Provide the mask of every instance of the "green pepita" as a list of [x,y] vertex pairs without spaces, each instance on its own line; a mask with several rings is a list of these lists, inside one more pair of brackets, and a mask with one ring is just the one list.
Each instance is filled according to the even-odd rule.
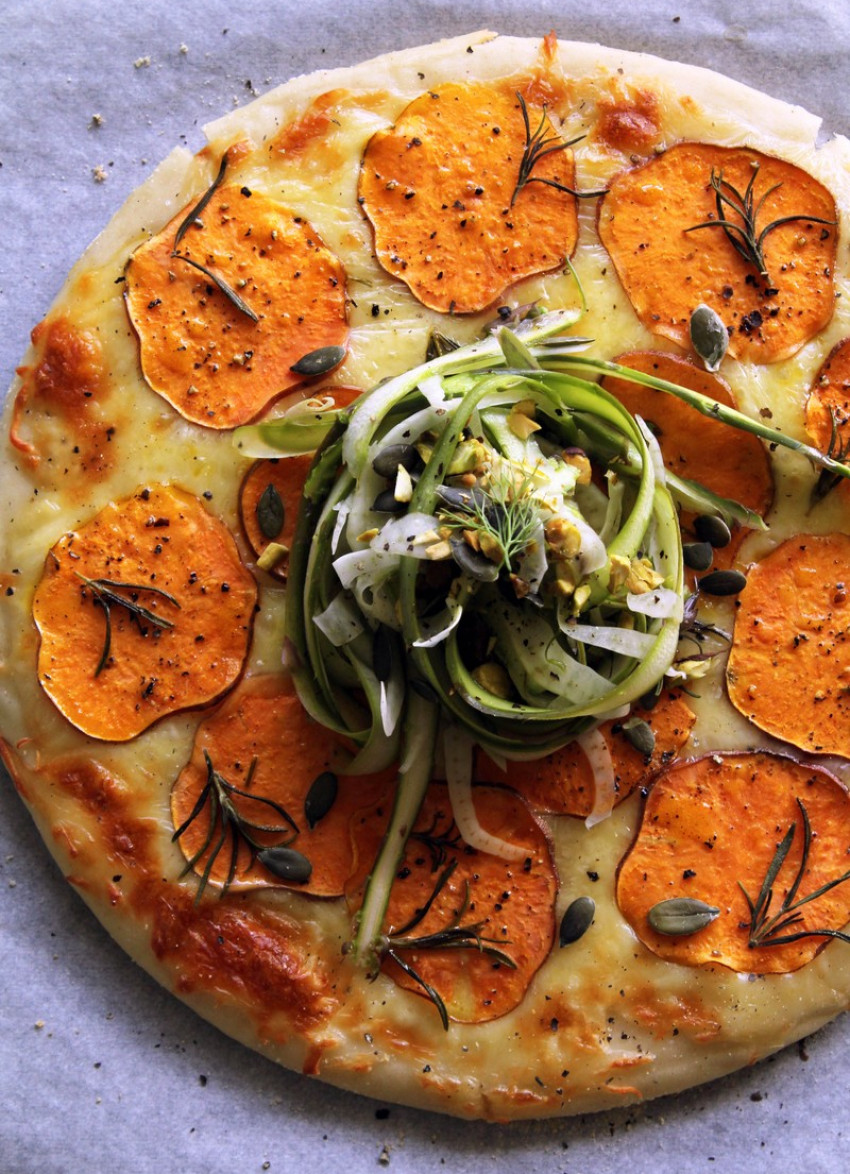
[[737,595],[745,588],[747,581],[746,577],[742,572],[730,569],[713,571],[701,577],[698,581],[700,591],[705,594],[715,596],[726,596]]
[[713,548],[709,542],[697,542],[683,544],[683,559],[686,566],[693,570],[702,571],[706,570],[711,566],[713,559]]
[[694,522],[694,530],[699,540],[708,543],[714,548],[723,548],[731,542],[731,532],[726,522],[720,516],[709,514],[698,515]]
[[304,816],[311,831],[320,820],[326,816],[331,809],[336,799],[338,791],[338,780],[336,774],[330,771],[323,771],[316,778],[312,784],[304,800]]
[[593,899],[585,896],[574,899],[566,910],[561,921],[559,933],[559,946],[563,947],[573,943],[582,937],[592,924],[596,907]]
[[264,848],[257,853],[257,860],[278,878],[292,884],[304,884],[308,882],[312,873],[312,865],[306,856],[294,849],[283,846]]
[[656,739],[653,731],[645,720],[638,718],[633,718],[624,723],[622,728],[625,736],[629,742],[648,762],[651,758],[655,748]]
[[270,541],[278,537],[283,527],[285,519],[285,507],[277,488],[270,482],[264,490],[257,503],[255,511],[257,523],[263,536]]
[[648,921],[652,929],[665,936],[687,936],[699,932],[719,916],[719,909],[695,898],[680,897],[661,901],[649,910]]
[[690,336],[693,347],[708,371],[713,372],[718,369],[727,351],[729,340],[728,330],[717,312],[706,304],[701,304],[692,312],[690,320]]
[[311,377],[327,374],[342,363],[345,357],[345,348],[337,345],[332,345],[317,349],[304,355],[290,367],[290,371],[296,374]]

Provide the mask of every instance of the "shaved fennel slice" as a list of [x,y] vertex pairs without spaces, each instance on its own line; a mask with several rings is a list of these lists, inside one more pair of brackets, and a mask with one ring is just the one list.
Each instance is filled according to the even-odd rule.
[[508,860],[522,860],[528,854],[526,849],[487,832],[480,824],[475,809],[472,784],[472,771],[474,740],[456,725],[446,725],[443,730],[443,741],[447,782],[454,820],[459,833],[467,845],[480,851]]
[[536,595],[539,591],[548,568],[548,561],[546,556],[544,528],[542,522],[538,521],[527,546],[518,559],[518,567],[517,571],[519,578],[528,584],[531,594]]
[[386,522],[379,532],[370,542],[371,550],[388,555],[426,558],[428,544],[437,540],[436,531],[440,524],[434,515],[417,512],[412,512]]
[[350,510],[349,498],[346,498],[335,507],[337,513],[337,517],[331,539],[331,554],[336,555],[339,546],[339,542],[345,527]]
[[586,827],[590,829],[610,815],[616,801],[617,790],[613,763],[609,746],[598,726],[578,736],[577,741],[590,765],[594,781],[594,801],[592,810],[585,820]]
[[342,555],[334,560],[333,566],[344,589],[352,592],[362,613],[374,620],[385,624],[394,630],[399,630],[400,625],[396,610],[395,592],[390,587],[390,577],[397,565],[398,557],[382,551],[375,551],[367,548]]
[[441,376],[438,374],[432,374],[421,380],[417,388],[427,400],[432,408],[436,408],[442,405],[446,398],[445,390]]
[[341,647],[349,643],[359,635],[364,629],[360,611],[347,595],[339,593],[323,612],[314,616],[313,621],[334,647]]
[[644,615],[650,618],[682,620],[683,611],[683,602],[679,593],[672,589],[661,586],[641,594],[629,593],[626,598],[627,607],[633,612]]
[[457,599],[448,598],[446,608],[437,616],[431,620],[423,619],[420,624],[423,636],[413,642],[413,647],[426,648],[434,647],[446,639],[459,623],[463,614],[463,607]]
[[580,624],[572,619],[564,621],[559,618],[559,625],[564,634],[576,641],[624,655],[639,660],[649,653],[656,640],[656,634],[640,632],[620,627],[600,625]]
[[380,713],[383,732],[389,738],[395,733],[403,708],[405,697],[405,680],[400,674],[392,676],[388,681],[380,681]]
[[650,458],[652,462],[657,485],[665,486],[667,474],[659,444],[654,434],[641,416],[635,416],[635,420],[645,441]]
[[370,445],[367,458],[369,464],[385,449],[393,445],[404,443],[414,443],[426,432],[443,426],[459,405],[461,399],[456,399],[429,406],[408,416],[383,434],[380,439]]
[[572,657],[558,642],[553,630],[544,619],[502,601],[494,602],[488,611],[488,617],[503,652],[502,659],[519,691],[524,695],[547,693],[552,693],[571,706],[587,705],[597,701],[611,691],[611,682],[603,675]]

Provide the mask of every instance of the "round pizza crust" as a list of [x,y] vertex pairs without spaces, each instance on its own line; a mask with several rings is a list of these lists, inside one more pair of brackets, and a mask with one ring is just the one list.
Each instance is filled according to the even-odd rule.
[[[24,360],[4,414],[2,672],[0,727],[4,761],[58,865],[120,945],[161,983],[234,1038],[291,1068],[362,1093],[465,1117],[500,1120],[584,1113],[676,1091],[747,1065],[815,1029],[847,1006],[850,995],[850,954],[836,941],[793,975],[745,975],[717,966],[665,962],[646,949],[617,909],[616,874],[641,819],[641,795],[633,795],[593,828],[567,816],[547,818],[559,886],[555,921],[578,895],[592,896],[597,906],[592,930],[566,948],[553,947],[517,1008],[490,1022],[442,1026],[430,1002],[381,974],[372,982],[341,951],[350,929],[345,904],[275,888],[195,901],[196,886],[172,837],[170,794],[208,710],[173,711],[123,745],[89,738],[64,720],[39,682],[33,598],[51,547],[104,509],[150,485],[170,484],[196,496],[235,537],[243,563],[258,581],[259,598],[243,680],[280,671],[280,623],[286,588],[261,569],[240,528],[238,495],[247,467],[228,434],[185,420],[145,384],[119,281],[133,252],[208,188],[224,151],[250,140],[234,172],[235,182],[272,193],[309,221],[346,270],[351,334],[347,356],[329,382],[366,388],[419,362],[430,330],[446,329],[446,316],[425,308],[375,261],[371,231],[356,199],[360,159],[372,135],[390,125],[413,98],[446,82],[557,77],[566,130],[586,137],[574,148],[580,184],[598,189],[629,164],[637,148],[651,153],[685,140],[743,146],[794,161],[832,191],[842,218],[836,288],[848,292],[848,269],[843,220],[850,208],[850,153],[843,139],[816,148],[817,118],[705,70],[591,45],[512,38],[482,32],[292,81],[207,127],[208,146],[195,157],[178,148],[138,189],[74,267]],[[639,323],[598,239],[593,204],[581,204],[575,266],[588,306],[581,325],[601,357],[664,346]],[[790,358],[773,367],[724,366],[743,410],[755,414],[769,403],[775,426],[802,437],[802,392],[834,345],[850,332],[850,298],[844,296],[827,326]],[[109,373],[94,390],[95,411],[32,394],[27,372],[40,363],[53,332],[68,323],[99,351],[91,369]],[[775,746],[729,705],[718,675],[703,679],[689,754]],[[750,558],[803,529],[801,501],[810,476],[805,462],[781,452],[773,458],[784,490],[770,516],[770,533],[751,543]],[[570,274],[557,271],[523,279],[504,294],[505,304],[574,305],[577,290]],[[493,309],[450,321],[454,338],[473,339],[492,317]],[[834,499],[805,521],[822,533],[846,528]],[[72,383],[82,397],[94,377],[79,354]],[[836,759],[829,767],[846,783],[847,764]]]

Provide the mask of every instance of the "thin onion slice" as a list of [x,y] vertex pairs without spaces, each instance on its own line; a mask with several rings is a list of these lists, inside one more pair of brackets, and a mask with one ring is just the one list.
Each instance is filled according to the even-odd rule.
[[641,659],[648,654],[657,639],[656,634],[639,632],[631,629],[612,626],[585,624],[580,624],[571,618],[566,621],[558,620],[563,633],[575,641],[624,655],[636,659]]
[[313,621],[334,647],[342,647],[356,638],[364,629],[361,614],[351,599],[341,593],[336,595],[326,609],[313,617]]
[[446,725],[443,730],[446,776],[454,820],[462,839],[472,848],[508,860],[522,860],[527,854],[527,850],[493,835],[485,830],[478,821],[473,799],[472,772],[474,741],[456,725]]
[[660,587],[641,594],[628,593],[626,601],[629,610],[649,617],[662,619],[675,618],[681,620],[682,616],[682,599],[677,591],[665,587]]
[[596,727],[578,736],[577,742],[584,753],[590,765],[594,780],[594,801],[592,810],[585,820],[585,825],[589,829],[610,816],[616,801],[616,780],[610,748],[599,728]]

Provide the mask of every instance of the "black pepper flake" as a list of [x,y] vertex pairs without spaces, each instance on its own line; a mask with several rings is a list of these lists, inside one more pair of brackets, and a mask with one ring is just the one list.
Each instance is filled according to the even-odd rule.
[[249,198],[253,195],[251,189],[244,185],[240,190],[242,195],[247,198]]

